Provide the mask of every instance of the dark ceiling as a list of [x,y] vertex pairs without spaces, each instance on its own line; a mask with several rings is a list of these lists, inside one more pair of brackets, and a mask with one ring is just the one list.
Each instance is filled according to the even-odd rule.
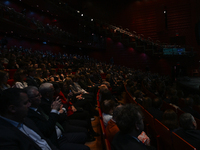
[[104,21],[111,21],[112,23],[112,18],[116,15],[121,11],[127,7],[130,3],[137,1],[138,0],[117,0],[113,1],[109,0],[61,0],[64,1],[68,5],[74,9],[81,11],[81,12],[86,14],[86,15],[94,18],[103,20]]

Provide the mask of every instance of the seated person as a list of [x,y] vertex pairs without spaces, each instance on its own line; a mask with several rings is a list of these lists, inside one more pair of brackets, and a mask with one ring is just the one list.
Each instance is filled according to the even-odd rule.
[[50,139],[52,143],[62,150],[68,149],[72,149],[72,150],[76,148],[79,149],[89,149],[87,146],[83,145],[86,141],[86,137],[87,137],[86,133],[82,132],[78,133],[66,133],[64,129],[60,123],[59,122],[59,112],[60,114],[64,113],[64,110],[62,109],[61,100],[57,98],[51,105],[51,110],[49,114],[46,114],[42,108],[41,107],[39,108],[41,101],[41,95],[38,90],[37,87],[29,86],[26,90],[29,100],[31,103],[31,105],[29,109],[28,116],[32,121],[34,121],[39,130],[43,133],[46,138]]
[[30,103],[27,95],[23,89],[14,88],[10,88],[3,91],[1,95],[0,104],[0,133],[1,131],[0,138],[0,149],[3,150],[9,150],[13,149],[24,150],[48,150],[46,149],[59,150],[48,140],[47,140],[35,125],[30,119],[26,118],[28,112],[28,108],[30,105]]
[[185,107],[181,109],[184,110],[182,111],[189,113],[196,118],[200,119],[200,114],[196,111],[193,109],[193,99],[191,97],[187,97],[186,99],[185,97],[184,104],[185,102]]
[[134,93],[135,99],[135,101],[141,105],[142,105],[143,101],[143,95],[142,91],[138,90],[137,89]]
[[2,91],[11,87],[9,86],[11,85],[7,84],[7,82],[9,78],[9,73],[5,71],[0,70],[0,91]]
[[160,109],[162,105],[162,99],[158,97],[154,99],[153,99],[152,103],[152,107],[148,109],[147,109],[150,114],[154,116],[153,117],[159,120],[160,122],[162,119],[163,113],[164,112],[160,110]]
[[107,100],[103,101],[103,102],[101,106],[102,110],[103,113],[102,113],[104,125],[106,127],[108,122],[112,117],[113,111],[115,106],[115,102],[112,100]]
[[14,83],[13,87],[15,88],[19,88],[22,89],[28,86],[26,82],[24,81],[26,77],[26,74],[24,70],[20,69],[18,69],[15,73],[13,79],[14,77]]
[[169,128],[170,131],[174,131],[178,129],[179,127],[177,114],[171,109],[169,109],[165,111],[162,118],[162,123],[168,128]]
[[193,116],[189,113],[186,113],[182,114],[179,118],[180,126],[181,128],[175,132],[177,134],[193,146],[198,150],[200,149],[200,143],[199,145],[200,137],[200,130],[197,130],[197,124]]
[[139,107],[133,104],[126,104],[128,105],[124,105],[123,107],[119,112],[119,113],[116,118],[116,123],[118,127],[120,130],[115,136],[111,144],[112,150],[127,150],[135,148],[133,149],[135,150],[143,150],[154,149],[153,147],[145,145],[138,139],[138,137],[142,132],[144,130],[144,126],[143,119],[141,111]]

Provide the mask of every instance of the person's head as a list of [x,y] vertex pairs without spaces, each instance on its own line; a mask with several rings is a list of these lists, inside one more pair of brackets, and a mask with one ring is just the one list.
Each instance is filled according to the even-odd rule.
[[73,84],[73,82],[71,78],[67,77],[65,81],[68,86],[72,84]]
[[57,74],[56,71],[57,70],[53,68],[50,70],[50,74],[53,75]]
[[24,70],[20,69],[19,69],[15,72],[14,76],[15,77],[13,77],[15,82],[23,82],[26,77],[26,72]]
[[116,123],[121,132],[125,134],[131,134],[131,135],[136,137],[144,130],[144,126],[142,114],[140,109],[139,106],[132,104],[127,104],[125,105],[124,105],[120,112],[118,114],[116,118]]
[[120,105],[117,106],[113,111],[113,118],[112,118],[115,122],[116,120],[116,119],[119,113],[122,109],[124,106],[120,104]]
[[151,108],[152,106],[152,99],[150,97],[146,97],[144,98],[143,99],[143,104],[142,104],[145,109]]
[[36,73],[36,69],[34,68],[29,68],[27,72],[29,76],[30,76],[34,77]]
[[115,106],[115,102],[112,100],[106,100],[104,101],[103,101],[101,106],[103,113],[108,114],[112,114]]
[[24,89],[26,92],[28,97],[31,104],[31,107],[38,108],[41,102],[41,94],[39,92],[37,87],[33,86],[29,86]]
[[43,74],[43,70],[41,68],[37,68],[36,71],[38,79],[39,78],[41,78]]
[[179,100],[178,96],[172,96],[170,100],[172,104],[177,105],[178,105],[178,100]]
[[108,90],[108,88],[105,84],[101,84],[98,88],[100,89],[100,93],[102,93],[106,90]]
[[106,89],[102,91],[101,94],[101,102],[103,102],[105,100],[112,99],[112,94],[109,89]]
[[193,105],[193,99],[190,97],[186,97],[188,98],[185,98],[184,102],[185,106],[187,106],[192,107]]
[[0,70],[0,85],[5,84],[7,84],[7,80],[9,79],[9,75],[8,72]]
[[171,109],[169,109],[165,111],[162,117],[162,123],[171,130],[173,130],[177,128],[178,128],[178,123],[177,114]]
[[157,108],[157,109],[161,107],[162,103],[162,99],[159,97],[155,98],[154,98],[152,102],[152,106],[155,108]]
[[170,91],[170,95],[173,96],[177,96],[177,90],[173,88],[171,88]]
[[23,89],[15,88],[10,88],[5,90],[4,90],[1,95],[0,102],[0,115],[6,118],[19,122],[23,121],[23,119],[27,116],[28,110],[29,105],[30,107],[30,101],[29,103],[28,97],[26,93]]
[[45,83],[41,84],[39,88],[39,92],[41,93],[42,97],[46,98],[52,101],[53,99],[54,92],[54,88],[52,83]]
[[197,128],[197,124],[193,116],[189,113],[183,113],[179,118],[179,122],[181,127],[186,130],[196,130]]
[[139,90],[137,90],[134,92],[134,96],[137,98],[142,98],[143,97],[143,93]]

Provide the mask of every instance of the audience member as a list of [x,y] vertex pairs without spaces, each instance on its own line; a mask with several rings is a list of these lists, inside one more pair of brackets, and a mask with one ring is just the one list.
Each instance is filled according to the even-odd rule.
[[50,141],[46,139],[31,120],[27,118],[25,118],[28,112],[28,108],[30,105],[30,103],[27,95],[23,89],[14,88],[10,88],[3,91],[1,95],[0,102],[0,132],[1,130],[0,139],[0,149],[3,150],[15,149],[24,150],[46,150],[48,149],[57,150],[57,149]]
[[177,134],[193,146],[198,150],[200,149],[200,143],[199,145],[200,137],[200,130],[197,130],[197,124],[193,116],[189,113],[185,113],[181,115],[179,119],[180,125],[181,128],[175,132]]
[[15,73],[13,79],[14,77],[14,83],[13,88],[18,88],[22,89],[28,87],[27,83],[24,81],[26,77],[26,74],[24,70],[20,69],[18,69]]
[[154,116],[153,117],[159,120],[160,122],[162,119],[163,113],[164,112],[160,110],[160,109],[162,105],[162,99],[158,97],[156,98],[154,98],[152,102],[152,107],[148,109],[147,109],[150,114]]
[[51,111],[49,115],[45,114],[41,107],[39,108],[41,101],[41,95],[38,90],[37,87],[29,86],[30,87],[26,88],[27,94],[31,103],[31,105],[29,109],[28,116],[30,119],[34,121],[38,128],[44,135],[46,138],[50,139],[52,143],[62,150],[69,149],[73,150],[76,149],[90,149],[82,144],[86,143],[85,142],[87,137],[85,133],[66,133],[60,123],[58,123],[59,120],[58,113],[63,113],[63,109],[60,110],[61,106],[61,101],[58,99],[51,103]]
[[196,118],[200,119],[200,114],[196,111],[193,109],[193,99],[191,97],[187,97],[187,99],[186,97],[184,103],[185,101],[185,107],[181,109],[184,110],[182,111],[189,113]]
[[154,149],[153,147],[147,146],[142,143],[138,138],[138,137],[144,129],[143,119],[141,111],[138,106],[132,104],[128,104],[124,106],[117,116],[116,121],[116,123],[118,127],[120,130],[115,136],[111,144],[113,150],[126,150],[134,148],[136,150],[141,150]]
[[10,85],[7,84],[7,80],[9,79],[9,75],[8,72],[0,70],[0,91],[2,91],[6,89],[10,88]]
[[108,122],[112,117],[114,108],[115,106],[115,102],[112,100],[107,100],[103,101],[103,102],[101,106],[103,114],[102,112],[102,115],[105,128],[106,127]]
[[168,128],[169,128],[170,131],[174,131],[178,129],[178,127],[179,127],[177,114],[171,109],[166,110],[163,114],[162,121],[162,123]]
[[29,85],[27,86],[34,86],[39,87],[39,85],[34,77],[35,77],[36,72],[35,68],[29,68],[27,71],[28,75],[26,79],[27,84]]

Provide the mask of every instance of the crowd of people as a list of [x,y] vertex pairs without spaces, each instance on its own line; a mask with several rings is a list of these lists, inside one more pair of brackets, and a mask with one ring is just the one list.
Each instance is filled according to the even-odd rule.
[[32,30],[36,30],[37,32],[46,34],[56,36],[60,38],[68,39],[72,40],[76,40],[76,37],[68,32],[62,29],[55,25],[52,25],[48,23],[42,23],[44,22],[37,20],[40,18],[31,17],[33,18],[28,17],[28,16],[26,12],[28,11],[25,8],[22,12],[18,12],[13,8],[9,7],[3,4],[0,4],[0,16],[3,18],[8,19],[13,22],[23,25],[23,26],[31,28]]
[[[104,124],[106,128],[107,137],[111,144],[113,150],[129,149],[134,146],[137,149],[156,149],[151,144],[151,136],[147,134],[144,128],[143,117],[141,110],[138,106],[131,104],[120,104],[124,90],[124,84],[126,84],[127,89],[137,103],[142,106],[157,119],[173,132],[175,132],[198,149],[199,130],[196,130],[197,126],[194,117],[199,119],[199,113],[192,109],[193,104],[199,106],[200,102],[200,97],[197,95],[183,95],[183,91],[177,90],[169,77],[133,69],[99,62],[86,56],[74,55],[63,53],[55,54],[51,52],[34,51],[30,49],[13,47],[10,49],[2,48],[0,58],[1,62],[0,79],[1,98],[0,99],[0,129],[2,133],[0,137],[0,149],[71,149],[90,149],[84,143],[94,141],[99,134],[94,131],[91,123],[99,114],[96,108],[97,102],[96,98],[98,92],[99,100],[101,106]],[[177,114],[172,110],[163,110],[162,105],[163,101],[167,102],[177,109],[182,109],[185,113],[178,118]],[[142,85],[156,96],[153,100],[143,92]],[[14,69],[16,70],[14,74],[12,84],[8,84],[9,72]],[[186,105],[178,106],[178,100],[184,101]],[[101,74],[107,75],[102,79]]]
[[[0,80],[1,98],[0,102],[2,107],[1,112],[1,130],[6,132],[10,129],[14,130],[15,135],[8,133],[6,137],[2,135],[0,145],[1,149],[7,149],[11,148],[26,149],[30,148],[35,149],[85,149],[89,149],[89,147],[85,146],[85,142],[94,141],[96,136],[100,135],[94,131],[91,122],[96,118],[93,116],[99,116],[98,112],[96,109],[96,93],[98,92],[98,88],[103,82],[100,73],[111,70],[109,65],[99,63],[87,56],[60,54],[54,54],[50,52],[33,51],[28,49],[13,47],[9,49],[2,48],[0,57],[1,61]],[[8,85],[9,73],[11,70],[15,70],[12,83]],[[122,92],[122,89],[115,88],[116,91]],[[16,110],[9,110],[9,106]]]

